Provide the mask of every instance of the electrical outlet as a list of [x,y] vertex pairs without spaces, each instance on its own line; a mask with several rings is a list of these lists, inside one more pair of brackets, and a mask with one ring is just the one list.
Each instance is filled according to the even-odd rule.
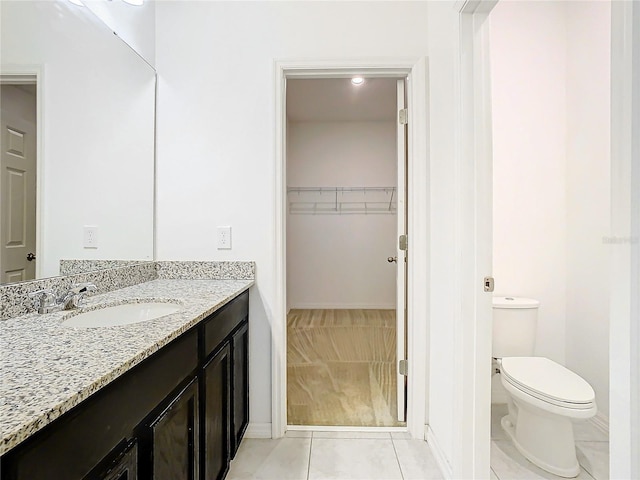
[[84,241],[84,248],[98,248],[98,226],[90,226],[84,225],[84,236],[83,234]]
[[231,249],[231,226],[218,226],[217,229],[217,249]]

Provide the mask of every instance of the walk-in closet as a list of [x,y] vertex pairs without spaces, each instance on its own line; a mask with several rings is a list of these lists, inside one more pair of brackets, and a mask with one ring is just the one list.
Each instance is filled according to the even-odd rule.
[[396,79],[372,78],[354,86],[350,78],[289,80],[287,87],[287,305],[287,412],[289,425],[358,426],[401,426],[397,414],[396,260],[398,192]]

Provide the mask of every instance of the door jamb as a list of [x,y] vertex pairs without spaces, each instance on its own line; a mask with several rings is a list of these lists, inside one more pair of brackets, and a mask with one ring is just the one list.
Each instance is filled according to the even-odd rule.
[[459,15],[459,40],[457,114],[456,124],[459,147],[456,156],[458,177],[456,183],[456,242],[457,253],[456,290],[460,292],[455,327],[455,358],[460,359],[454,381],[454,415],[459,426],[454,435],[455,448],[451,471],[453,478],[488,478],[490,469],[490,449],[491,395],[490,370],[492,337],[491,294],[483,292],[483,277],[492,274],[492,224],[484,221],[492,216],[492,149],[489,44],[489,26],[486,19],[499,0],[462,0],[455,3]]
[[610,251],[610,342],[609,346],[610,410],[609,416],[610,436],[610,478],[637,478],[640,473],[640,461],[637,454],[640,443],[640,382],[637,377],[640,372],[640,288],[640,220],[640,144],[636,133],[640,128],[640,92],[637,87],[640,74],[640,29],[637,21],[640,17],[640,6],[635,2],[611,2],[611,21],[612,38],[611,61],[611,235],[624,239],[622,243],[612,245]]
[[275,257],[274,280],[277,292],[273,315],[272,346],[272,439],[284,436],[287,425],[286,400],[286,160],[286,78],[327,78],[350,77],[356,74],[380,77],[395,77],[408,76],[408,105],[410,113],[409,127],[408,172],[409,207],[408,224],[410,246],[421,246],[425,248],[412,248],[408,267],[407,293],[409,310],[407,319],[409,339],[408,352],[408,367],[411,377],[422,380],[409,383],[407,395],[407,428],[413,438],[423,439],[426,416],[428,358],[425,347],[428,342],[428,252],[426,248],[429,230],[429,193],[428,172],[429,168],[428,87],[428,69],[426,57],[377,60],[328,60],[275,61],[275,183],[274,187],[275,215]]

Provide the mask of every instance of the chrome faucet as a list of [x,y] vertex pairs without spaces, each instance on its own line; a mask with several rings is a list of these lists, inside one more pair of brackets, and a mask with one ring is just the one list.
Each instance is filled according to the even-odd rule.
[[92,283],[75,284],[65,293],[57,297],[55,293],[52,289],[44,289],[29,293],[29,297],[33,299],[35,307],[40,314],[49,313],[76,308],[80,305],[86,293],[97,290],[97,287]]
[[86,293],[97,290],[97,287],[92,283],[83,283],[79,284],[74,284],[72,288],[65,294],[59,298],[57,303],[62,305],[62,310],[68,310],[73,308],[77,308],[81,303]]
[[55,292],[51,289],[43,289],[38,291],[30,292],[28,295],[32,300],[37,311],[41,314],[49,313],[58,310],[56,303],[56,297]]

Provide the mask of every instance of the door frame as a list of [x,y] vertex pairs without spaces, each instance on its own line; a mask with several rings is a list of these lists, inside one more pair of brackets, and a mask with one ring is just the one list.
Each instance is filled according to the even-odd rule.
[[[413,438],[423,439],[426,416],[428,356],[424,346],[428,341],[428,291],[428,266],[429,192],[428,173],[429,169],[428,78],[428,66],[426,57],[409,58],[400,57],[391,59],[277,60],[274,65],[275,82],[275,199],[275,257],[274,280],[277,291],[273,313],[272,342],[272,439],[284,436],[287,426],[286,317],[287,311],[286,280],[286,79],[291,78],[346,78],[357,74],[372,77],[407,77],[409,118],[408,173],[408,225],[410,253],[409,257],[407,290],[408,300],[407,328],[409,341],[407,350],[409,378],[420,379],[409,383],[407,395],[407,429]],[[413,244],[426,248],[412,248]]]
[[44,153],[43,144],[45,131],[44,128],[44,66],[40,65],[15,65],[9,64],[0,66],[0,81],[8,83],[33,81],[35,78],[36,86],[36,176],[36,264],[35,279],[42,278],[42,267],[43,263],[41,259],[45,237],[43,229],[44,221],[44,207],[43,203],[44,193],[44,179],[45,175],[44,166]]
[[640,352],[640,222],[638,218],[640,211],[640,143],[637,138],[640,127],[640,92],[637,87],[640,76],[640,6],[635,2],[612,2],[611,7],[611,93],[611,235],[622,239],[621,243],[612,244],[610,248],[610,328],[609,351],[610,409],[609,416],[610,438],[610,478],[637,478],[640,474],[640,461],[637,455],[640,444]]
[[499,0],[460,0],[455,5],[459,13],[458,92],[456,110],[456,133],[460,141],[455,160],[458,173],[456,184],[456,240],[457,256],[456,289],[459,293],[458,312],[454,329],[455,340],[455,358],[459,359],[454,384],[454,414],[459,426],[454,434],[454,443],[458,448],[454,449],[451,476],[455,478],[488,478],[490,469],[491,382],[492,315],[491,302],[492,294],[483,291],[483,277],[492,275],[492,222],[485,221],[492,218],[492,148],[489,31],[488,16]]

